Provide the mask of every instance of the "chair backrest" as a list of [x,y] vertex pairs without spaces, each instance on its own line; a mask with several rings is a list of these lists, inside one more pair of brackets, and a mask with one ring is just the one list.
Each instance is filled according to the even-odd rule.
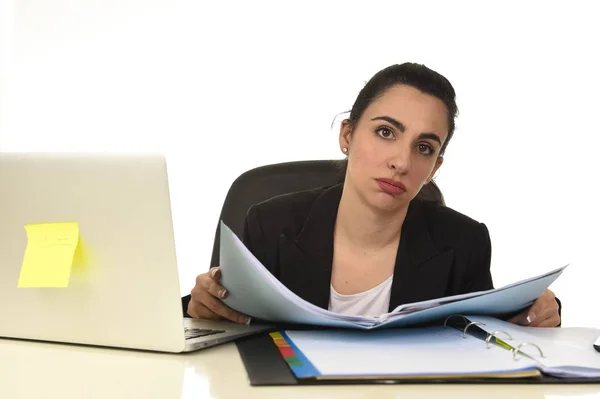
[[[262,166],[247,171],[240,175],[232,184],[226,196],[219,219],[229,226],[236,235],[241,238],[243,233],[244,222],[248,209],[253,205],[278,195],[332,185],[342,182],[344,177],[338,161],[332,160],[316,160],[312,161],[301,161],[281,163]],[[423,187],[416,197],[421,200],[435,203],[445,206],[443,195],[435,183],[431,182]],[[218,222],[217,225],[210,267],[219,265],[220,230]]]

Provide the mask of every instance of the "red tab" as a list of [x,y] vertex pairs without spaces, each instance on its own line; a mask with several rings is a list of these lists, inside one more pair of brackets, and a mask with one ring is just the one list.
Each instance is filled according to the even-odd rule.
[[280,353],[281,353],[283,357],[288,357],[295,356],[295,354],[292,348],[288,347],[279,347]]

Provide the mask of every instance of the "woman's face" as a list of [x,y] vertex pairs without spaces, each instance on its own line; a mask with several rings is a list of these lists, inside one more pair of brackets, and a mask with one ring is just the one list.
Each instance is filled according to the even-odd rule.
[[407,205],[418,193],[423,185],[431,179],[442,163],[439,152],[448,134],[448,112],[444,103],[439,99],[406,85],[398,85],[392,87],[367,107],[357,124],[352,127],[346,120],[342,125],[340,132],[340,146],[348,148],[348,166],[345,186],[357,193],[362,202],[381,210],[394,211]]

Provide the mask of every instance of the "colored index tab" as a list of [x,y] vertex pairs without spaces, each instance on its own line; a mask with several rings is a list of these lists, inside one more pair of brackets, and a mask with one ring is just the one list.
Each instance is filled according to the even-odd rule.
[[28,242],[23,259],[20,276],[18,283],[18,288],[47,287],[68,287],[69,279],[75,256],[76,249],[80,246],[78,223],[74,223],[61,223],[31,224],[25,226]]

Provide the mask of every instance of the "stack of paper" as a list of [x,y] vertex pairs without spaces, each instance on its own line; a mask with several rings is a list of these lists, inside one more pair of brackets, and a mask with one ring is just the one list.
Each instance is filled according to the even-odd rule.
[[[559,378],[591,379],[595,381],[600,377],[600,354],[593,349],[593,342],[600,333],[599,329],[559,328],[551,329],[522,327],[489,317],[466,317],[470,321],[477,321],[486,324],[478,325],[490,333],[509,332],[513,339],[504,340],[505,335],[499,335],[503,340],[501,345],[487,344],[485,339],[469,332],[465,336],[461,328],[438,326],[417,328],[389,329],[378,331],[326,330],[310,331],[289,331],[272,333],[271,337],[296,378],[330,380],[355,379],[435,379],[506,378],[540,377],[544,374]],[[543,352],[543,357],[534,346],[520,345],[524,343],[536,343]],[[522,352],[515,354],[512,348],[521,348]]]
[[[535,377],[541,375],[533,363],[515,362],[506,350],[496,346],[486,349],[484,342],[469,335],[465,339],[461,332],[452,327],[440,327],[389,329],[378,331],[324,330],[318,331],[288,331],[270,334],[295,376],[300,379],[309,378],[326,380],[353,379],[429,379],[478,378],[498,378]],[[292,357],[294,361],[290,362],[288,357]]]
[[293,323],[321,326],[370,329],[405,326],[432,321],[456,314],[468,314],[491,315],[518,311],[528,306],[552,284],[562,273],[567,265],[542,275],[521,281],[502,288],[402,305],[390,312],[376,317],[350,316],[334,313],[316,306],[302,299],[289,290],[266,269],[227,226],[221,222],[220,251],[221,282],[231,294],[223,301],[233,309],[255,318],[270,322]]

